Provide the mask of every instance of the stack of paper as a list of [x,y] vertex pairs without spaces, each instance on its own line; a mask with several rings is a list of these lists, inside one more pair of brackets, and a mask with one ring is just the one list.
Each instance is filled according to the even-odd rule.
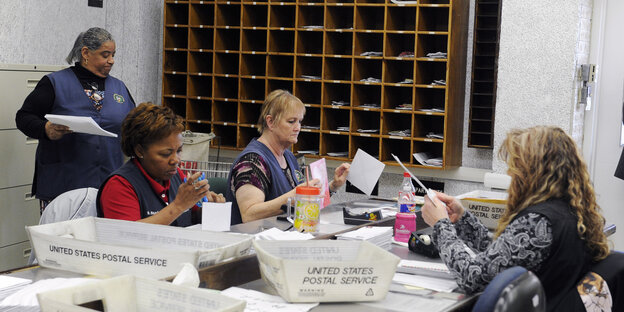
[[74,132],[84,133],[96,135],[113,137],[117,137],[117,134],[107,131],[101,128],[91,117],[79,116],[58,115],[52,114],[46,114],[44,117],[49,121],[53,123],[67,126]]
[[21,289],[32,282],[30,281],[32,280],[20,278],[8,276],[0,276],[0,303],[5,298]]
[[412,260],[401,260],[398,265],[396,272],[435,277],[449,279],[454,279],[454,278],[447,266],[443,263]]
[[393,232],[392,227],[364,227],[353,231],[344,233],[336,235],[338,240],[352,240],[356,241],[359,240],[368,241],[386,250],[390,250]]
[[438,108],[420,108],[422,109],[418,109],[418,111],[426,112],[439,113],[444,113],[444,109]]
[[440,292],[453,292],[457,288],[457,284],[455,280],[433,277],[419,275],[415,275],[402,273],[395,273],[393,279],[393,283],[405,285],[409,285],[415,287],[420,287],[433,290]]
[[430,153],[424,152],[420,152],[418,153],[414,153],[413,155],[416,160],[422,165],[427,166],[434,166],[441,167],[443,163],[443,161],[441,157],[435,157]]
[[440,133],[429,132],[426,136],[427,138],[438,139],[443,139],[443,135],[444,134]]
[[290,303],[279,296],[275,296],[263,293],[258,291],[236,287],[231,287],[222,291],[221,294],[230,297],[246,301],[245,311],[251,312],[254,311],[277,311],[300,312],[306,312],[317,306],[320,303]]
[[319,150],[298,150],[297,153],[300,154],[304,154],[317,155],[319,154]]
[[283,231],[274,227],[267,230],[265,230],[259,233],[255,234],[255,238],[261,240],[306,240],[314,238],[313,234],[307,233],[302,233],[295,231]]
[[[40,311],[39,303],[38,303],[36,295],[41,292],[75,286],[86,283],[97,281],[96,279],[78,278],[51,278],[37,281],[31,284],[29,279],[26,285],[22,284],[19,290],[15,291],[0,302],[0,311],[18,311],[22,312],[35,311]],[[0,281],[0,285],[4,285],[4,280]]]

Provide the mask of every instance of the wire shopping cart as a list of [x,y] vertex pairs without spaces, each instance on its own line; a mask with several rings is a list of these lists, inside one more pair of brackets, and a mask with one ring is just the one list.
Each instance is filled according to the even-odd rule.
[[206,178],[218,177],[223,178],[227,178],[232,164],[225,162],[202,161],[188,160],[181,160],[179,167],[187,176],[191,175],[197,172],[201,172],[205,173]]
[[206,178],[227,178],[230,168],[232,164],[225,162],[219,162],[219,154],[220,148],[217,149],[217,156],[216,161],[210,161],[209,153],[210,149],[210,144],[213,139],[218,138],[212,133],[200,133],[187,130],[182,133],[184,141],[184,146],[182,154],[182,159],[179,166],[182,171],[188,176],[189,176],[197,172],[204,172]]

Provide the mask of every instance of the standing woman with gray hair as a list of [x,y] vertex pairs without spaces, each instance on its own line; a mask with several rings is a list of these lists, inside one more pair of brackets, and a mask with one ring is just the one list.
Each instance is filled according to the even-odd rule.
[[[103,28],[93,27],[79,34],[66,60],[72,67],[44,76],[25,100],[22,107],[16,114],[16,125],[25,135],[39,140],[36,153],[35,168],[32,189],[32,194],[41,201],[41,212],[54,197],[70,190],[87,187],[99,187],[106,177],[123,164],[123,155],[121,151],[119,134],[122,121],[129,111],[136,106],[124,82],[109,75],[114,62],[116,48],[115,43],[110,33]],[[91,117],[103,129],[119,135],[115,138],[73,132],[65,126],[52,123],[44,118],[45,114],[53,114]]]

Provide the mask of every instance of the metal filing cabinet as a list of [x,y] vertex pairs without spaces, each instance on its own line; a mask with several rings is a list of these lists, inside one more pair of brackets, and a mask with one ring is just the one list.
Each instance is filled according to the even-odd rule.
[[15,125],[15,114],[22,105],[25,98],[34,88],[40,79],[48,73],[62,69],[62,66],[38,65],[14,65],[0,64],[0,147],[0,210],[0,271],[26,266],[30,251],[30,245],[24,226],[38,224],[39,218],[39,202],[30,194],[32,179],[34,172],[34,160],[37,141],[26,137]]

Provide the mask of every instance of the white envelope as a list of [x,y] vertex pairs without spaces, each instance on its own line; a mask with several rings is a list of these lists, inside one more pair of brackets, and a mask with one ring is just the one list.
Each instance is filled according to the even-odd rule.
[[202,230],[219,231],[230,231],[231,213],[231,202],[222,203],[206,202],[202,202]]
[[386,165],[362,150],[358,149],[352,162],[347,179],[351,183],[360,190],[369,196],[372,192],[385,166]]

